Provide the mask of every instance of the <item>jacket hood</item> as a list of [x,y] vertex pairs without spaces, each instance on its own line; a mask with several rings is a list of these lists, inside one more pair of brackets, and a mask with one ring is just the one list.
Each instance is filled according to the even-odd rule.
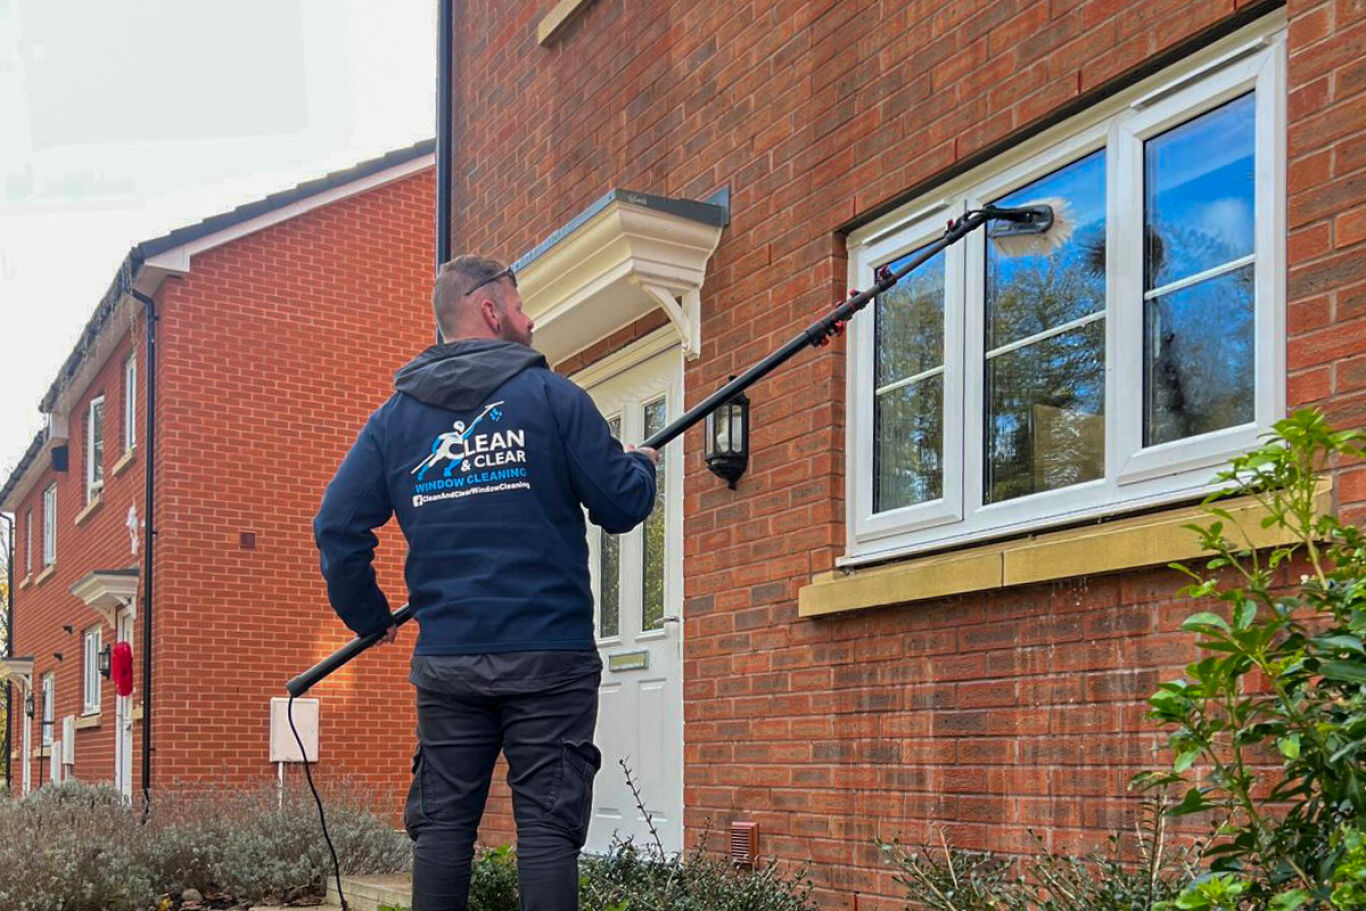
[[465,411],[478,407],[494,390],[525,369],[548,366],[543,354],[523,345],[499,339],[462,339],[429,347],[395,374],[395,389],[425,403],[453,411]]

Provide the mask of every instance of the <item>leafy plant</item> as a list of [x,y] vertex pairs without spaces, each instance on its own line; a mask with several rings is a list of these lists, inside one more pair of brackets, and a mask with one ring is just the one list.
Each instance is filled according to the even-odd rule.
[[469,904],[470,911],[519,911],[518,880],[515,851],[510,846],[500,846],[480,851],[472,865]]
[[[146,819],[113,788],[73,781],[40,789],[21,801],[0,801],[0,907],[10,911],[132,911],[145,908],[157,898],[193,888],[216,900],[230,896],[238,901],[289,900],[319,895],[330,863],[310,797],[288,793],[281,802],[273,788],[238,791],[175,788],[158,794]],[[335,788],[329,800],[329,825],[344,871],[355,873],[397,872],[407,868],[411,852],[406,838],[370,812],[364,792]]]
[[[1318,508],[1320,472],[1337,463],[1362,456],[1366,434],[1332,430],[1320,413],[1305,410],[1279,422],[1263,446],[1234,460],[1217,478],[1227,485],[1204,501],[1211,523],[1189,525],[1212,555],[1199,570],[1174,564],[1193,581],[1181,591],[1193,599],[1218,601],[1223,610],[1198,610],[1182,626],[1195,634],[1205,656],[1187,666],[1183,679],[1162,684],[1149,701],[1149,716],[1170,727],[1171,767],[1139,777],[1139,784],[1179,786],[1185,794],[1171,814],[1209,813],[1212,841],[1204,854],[1211,871],[1164,908],[1209,909],[1358,907],[1362,846],[1351,828],[1366,820],[1366,766],[1362,765],[1366,729],[1366,541],[1361,530]],[[1252,497],[1265,510],[1259,527],[1280,530],[1292,542],[1259,552],[1237,515],[1216,504],[1232,496]],[[1298,584],[1285,585],[1285,576],[1299,574]]]
[[1149,911],[1164,901],[1176,897],[1195,872],[1187,849],[1169,846],[1160,791],[1142,803],[1143,813],[1135,823],[1136,850],[1126,853],[1118,835],[1108,838],[1106,849],[1081,858],[1045,851],[1022,862],[988,852],[972,852],[953,849],[945,840],[935,849],[908,850],[897,842],[877,842],[887,860],[899,869],[894,879],[905,888],[907,897],[930,911]]

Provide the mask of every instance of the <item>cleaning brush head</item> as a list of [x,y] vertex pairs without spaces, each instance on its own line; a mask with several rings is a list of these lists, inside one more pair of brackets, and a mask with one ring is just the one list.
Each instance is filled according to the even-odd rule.
[[1065,244],[1072,233],[1074,226],[1069,216],[1067,203],[1062,198],[1046,198],[1020,206],[1000,207],[992,206],[985,209],[993,217],[987,232],[1000,254],[1007,257],[1047,255]]

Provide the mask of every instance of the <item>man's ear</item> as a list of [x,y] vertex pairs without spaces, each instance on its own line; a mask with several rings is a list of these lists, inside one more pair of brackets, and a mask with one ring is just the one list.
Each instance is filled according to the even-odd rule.
[[480,303],[480,309],[481,315],[488,329],[496,335],[500,333],[503,316],[502,308],[493,300],[485,297]]

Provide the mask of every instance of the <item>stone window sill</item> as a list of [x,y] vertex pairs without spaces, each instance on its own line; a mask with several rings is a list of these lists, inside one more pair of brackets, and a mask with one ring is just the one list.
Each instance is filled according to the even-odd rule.
[[56,565],[55,561],[42,570],[33,581],[34,586],[40,585],[55,573]]
[[74,724],[77,730],[90,729],[99,728],[101,721],[101,713],[94,712],[77,717]]
[[18,585],[19,589],[24,589],[35,583],[31,574],[31,573],[25,575]]
[[560,0],[549,13],[540,20],[537,27],[537,39],[539,44],[543,46],[551,42],[582,10],[588,6],[591,0]]
[[110,472],[111,477],[118,475],[134,461],[137,451],[136,445],[126,450],[116,463],[111,467]]
[[74,523],[76,526],[80,526],[95,512],[102,502],[102,494],[96,493],[89,501],[85,507],[75,516]]
[[[1205,524],[1214,520],[1203,508],[1194,506],[1109,521],[1087,527],[1042,533],[972,548],[853,571],[835,571],[818,574],[798,594],[798,616],[807,617],[907,603],[934,598],[1189,560],[1204,555],[1197,535],[1182,526],[1194,522]],[[1233,516],[1248,535],[1240,542],[1260,549],[1293,541],[1285,529],[1260,527],[1265,511],[1255,499],[1248,497],[1222,501],[1219,505]],[[1317,508],[1323,513],[1332,509],[1333,485],[1330,477],[1319,481]],[[1235,542],[1239,531],[1226,522],[1225,534]]]

